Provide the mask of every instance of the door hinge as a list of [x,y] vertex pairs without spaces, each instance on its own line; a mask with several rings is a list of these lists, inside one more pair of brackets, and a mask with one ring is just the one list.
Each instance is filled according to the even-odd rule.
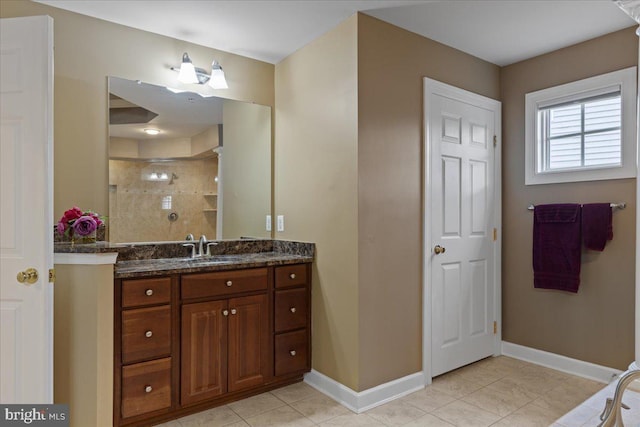
[[493,331],[494,335],[497,334],[497,321],[494,321],[493,324]]
[[493,228],[493,241],[497,241],[497,228]]
[[493,146],[496,147],[497,145],[497,137],[495,134],[493,137]]
[[55,269],[49,269],[49,283],[54,283],[56,278]]

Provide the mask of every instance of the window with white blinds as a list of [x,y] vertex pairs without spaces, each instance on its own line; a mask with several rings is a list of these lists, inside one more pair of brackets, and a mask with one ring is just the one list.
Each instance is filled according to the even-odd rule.
[[635,67],[527,94],[526,99],[526,154],[525,181],[527,185],[536,184],[636,177],[636,150],[635,146],[636,112],[635,102],[636,86]]
[[561,170],[575,168],[611,166],[620,166],[622,162],[621,155],[621,96],[619,91],[594,98],[551,106],[540,110],[539,115],[541,142],[544,153],[543,170]]

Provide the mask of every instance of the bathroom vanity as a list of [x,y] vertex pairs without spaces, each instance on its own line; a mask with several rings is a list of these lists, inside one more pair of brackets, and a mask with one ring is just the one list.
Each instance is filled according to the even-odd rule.
[[[156,245],[116,245],[101,250],[115,249],[119,252],[113,275],[113,426],[146,426],[173,419],[299,381],[311,367],[311,270],[314,248],[312,244],[263,240],[220,241],[213,249],[214,255],[191,258],[189,248],[184,248],[181,243],[164,243]],[[91,250],[78,245],[74,251]]]

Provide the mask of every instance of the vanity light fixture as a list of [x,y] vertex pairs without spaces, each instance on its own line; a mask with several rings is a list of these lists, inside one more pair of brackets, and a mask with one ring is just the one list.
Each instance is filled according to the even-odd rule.
[[[183,55],[181,67],[179,69],[175,67],[171,67],[171,70],[179,72],[178,79],[181,83],[188,84],[204,84],[209,82],[209,86],[215,89],[227,89],[228,87],[224,73],[219,63],[215,59],[212,63],[211,75],[207,71],[201,68],[194,67],[192,62],[186,51]],[[168,90],[177,93],[183,92],[183,90],[168,88]],[[207,97],[206,95],[202,95],[200,96]]]
[[209,82],[209,86],[215,89],[227,89],[228,87],[223,70],[219,63],[215,59],[212,64],[212,69],[211,76]]
[[160,132],[160,130],[152,128],[147,128],[143,130],[146,134],[156,136],[154,135],[158,135]]
[[195,68],[191,60],[185,51],[182,58],[182,62],[179,71],[178,80],[183,83],[188,84],[192,84],[199,83]]

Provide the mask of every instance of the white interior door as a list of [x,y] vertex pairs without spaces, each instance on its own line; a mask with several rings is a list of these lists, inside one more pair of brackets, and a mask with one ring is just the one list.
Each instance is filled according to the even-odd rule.
[[[52,210],[53,176],[52,170],[53,22],[50,17],[36,17],[0,19],[0,276],[0,402],[4,404],[15,403],[53,403],[53,292],[48,280],[49,269],[53,267],[53,214]],[[18,283],[17,274],[30,268],[35,269],[39,275],[35,283]]]
[[426,128],[428,167],[425,213],[429,239],[425,239],[426,275],[430,285],[431,333],[431,376],[436,376],[494,354],[495,345],[494,322],[496,318],[496,243],[493,235],[497,235],[496,170],[494,139],[497,118],[500,114],[500,103],[495,101],[430,80],[425,86]]

